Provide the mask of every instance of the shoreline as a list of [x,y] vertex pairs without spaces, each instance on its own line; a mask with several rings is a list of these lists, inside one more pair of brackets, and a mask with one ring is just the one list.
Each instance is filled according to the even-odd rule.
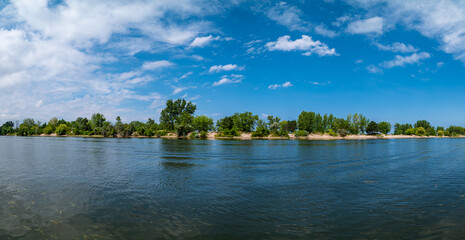
[[[310,134],[305,137],[297,137],[293,134],[291,134],[287,137],[272,136],[264,137],[252,137],[250,133],[243,133],[239,136],[230,137],[216,136],[219,133],[215,132],[209,132],[206,139],[194,138],[190,138],[190,133],[188,136],[180,137],[173,134],[169,134],[166,136],[130,136],[126,137],[118,136],[108,136],[106,137],[102,135],[61,135],[51,134],[49,135],[45,134],[25,136],[26,137],[66,137],[89,138],[116,138],[120,139],[131,138],[141,138],[156,139],[160,138],[167,139],[194,140],[303,140],[314,141],[329,140],[327,141],[336,140],[361,140],[384,139],[419,139],[442,138],[465,138],[465,135],[460,135],[455,137],[445,136],[427,136],[405,135],[382,135],[384,134],[376,135],[348,135],[344,137],[338,136],[331,136],[327,134]],[[16,135],[3,135],[6,136],[18,136]]]

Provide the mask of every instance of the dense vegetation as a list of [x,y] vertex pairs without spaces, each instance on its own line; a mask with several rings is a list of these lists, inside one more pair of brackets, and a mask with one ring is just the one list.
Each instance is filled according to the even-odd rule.
[[[296,120],[282,120],[278,117],[269,116],[264,120],[250,112],[238,113],[219,119],[215,124],[212,118],[202,115],[195,117],[196,105],[183,99],[168,100],[162,112],[158,123],[149,118],[147,122],[134,121],[129,123],[123,123],[120,117],[115,118],[115,123],[108,121],[103,114],[94,113],[90,119],[79,117],[74,121],[59,120],[54,117],[45,124],[30,118],[24,119],[22,123],[9,121],[0,126],[0,135],[10,135],[25,136],[45,134],[68,135],[98,135],[107,137],[154,136],[160,137],[170,133],[183,137],[189,135],[193,138],[206,138],[209,131],[219,131],[218,137],[231,137],[238,136],[242,133],[252,133],[252,137],[266,137],[270,136],[281,137],[288,137],[289,133],[293,133],[298,137],[303,137],[309,134],[328,134],[332,136],[340,136],[364,134],[370,135],[387,134],[391,132],[391,124],[387,122],[378,122],[371,121],[361,114],[350,114],[345,118],[338,118],[331,114],[322,115],[318,113],[303,111]],[[452,136],[465,135],[465,128],[457,126],[451,126],[446,129],[442,127],[433,127],[427,120],[419,120],[413,125],[395,123],[393,132],[397,135],[440,136]]]

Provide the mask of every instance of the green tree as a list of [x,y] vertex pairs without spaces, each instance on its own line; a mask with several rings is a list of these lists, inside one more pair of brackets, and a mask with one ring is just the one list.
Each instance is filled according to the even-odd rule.
[[[268,129],[268,125],[263,120],[259,119],[257,122],[257,126],[255,131],[252,133],[252,137],[266,137],[270,134],[270,130]],[[277,124],[277,122],[275,122],[271,125]]]
[[56,129],[55,133],[58,135],[66,135],[69,131],[69,129],[67,125],[65,124],[60,124]]
[[415,135],[419,136],[423,136],[426,135],[426,131],[425,128],[421,127],[417,127],[416,129],[415,127]]
[[193,122],[194,129],[200,132],[204,131],[205,132],[212,131],[214,128],[214,123],[213,119],[203,115],[199,116],[196,116],[194,119],[194,124]]
[[304,130],[310,133],[311,133],[315,132],[316,128],[316,115],[314,112],[310,112],[302,111],[298,118],[297,122],[299,131],[300,130]]
[[193,131],[194,129],[193,123],[194,121],[194,117],[188,112],[182,112],[181,115],[176,118],[175,125],[175,129],[178,136],[186,136],[188,133]]
[[171,99],[166,102],[166,107],[162,110],[160,118],[160,123],[164,129],[171,131],[175,129],[175,124],[181,124],[180,120],[182,115],[184,114],[183,119],[189,115],[193,115],[196,110],[196,105],[183,99],[178,99],[174,101]]
[[414,126],[414,128],[424,127],[422,128],[425,129],[425,130],[430,128],[432,127],[430,123],[428,121],[424,120],[420,120],[416,122]]
[[256,122],[259,120],[258,116],[256,115],[254,115],[250,112],[246,112],[244,113],[236,113],[233,115],[233,119],[234,125],[239,131],[246,132],[252,132],[255,127]]
[[379,130],[378,129],[378,124],[376,122],[372,121],[368,124],[366,131],[368,133],[366,134],[373,135],[377,134]]
[[295,120],[292,120],[288,121],[288,128],[289,132],[295,132],[297,129],[297,121]]
[[387,122],[386,122],[383,121],[378,123],[378,128],[379,132],[380,132],[386,135],[391,131],[391,124]]

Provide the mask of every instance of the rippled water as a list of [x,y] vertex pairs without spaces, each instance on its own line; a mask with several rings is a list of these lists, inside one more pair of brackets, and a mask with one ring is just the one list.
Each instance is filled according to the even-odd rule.
[[0,238],[35,239],[154,239],[158,238],[235,239],[283,239],[304,238],[333,239],[337,238],[380,239],[408,238],[413,239],[460,238],[465,236],[465,139],[413,139],[346,141],[293,141],[287,140],[265,141],[211,141],[191,140],[0,137]]

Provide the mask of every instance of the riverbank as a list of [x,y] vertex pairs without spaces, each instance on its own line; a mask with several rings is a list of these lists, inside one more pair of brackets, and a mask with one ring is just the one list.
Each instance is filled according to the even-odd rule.
[[[209,132],[207,136],[206,140],[226,140],[230,139],[237,140],[360,140],[383,139],[395,139],[432,138],[465,138],[465,135],[460,135],[455,137],[441,136],[426,136],[404,135],[386,135],[382,134],[376,135],[348,135],[344,137],[338,136],[332,136],[328,134],[310,134],[305,137],[297,137],[293,134],[289,134],[288,137],[284,136],[278,137],[280,136],[256,137],[252,137],[252,133],[243,133],[239,136],[229,137],[219,136],[219,132]],[[34,137],[71,137],[94,138],[154,138],[177,139],[191,139],[190,134],[185,137],[177,137],[174,133],[170,133],[165,136],[130,136],[126,137],[118,136],[89,135],[64,135],[51,134],[49,135],[45,134],[35,135],[31,135]]]

